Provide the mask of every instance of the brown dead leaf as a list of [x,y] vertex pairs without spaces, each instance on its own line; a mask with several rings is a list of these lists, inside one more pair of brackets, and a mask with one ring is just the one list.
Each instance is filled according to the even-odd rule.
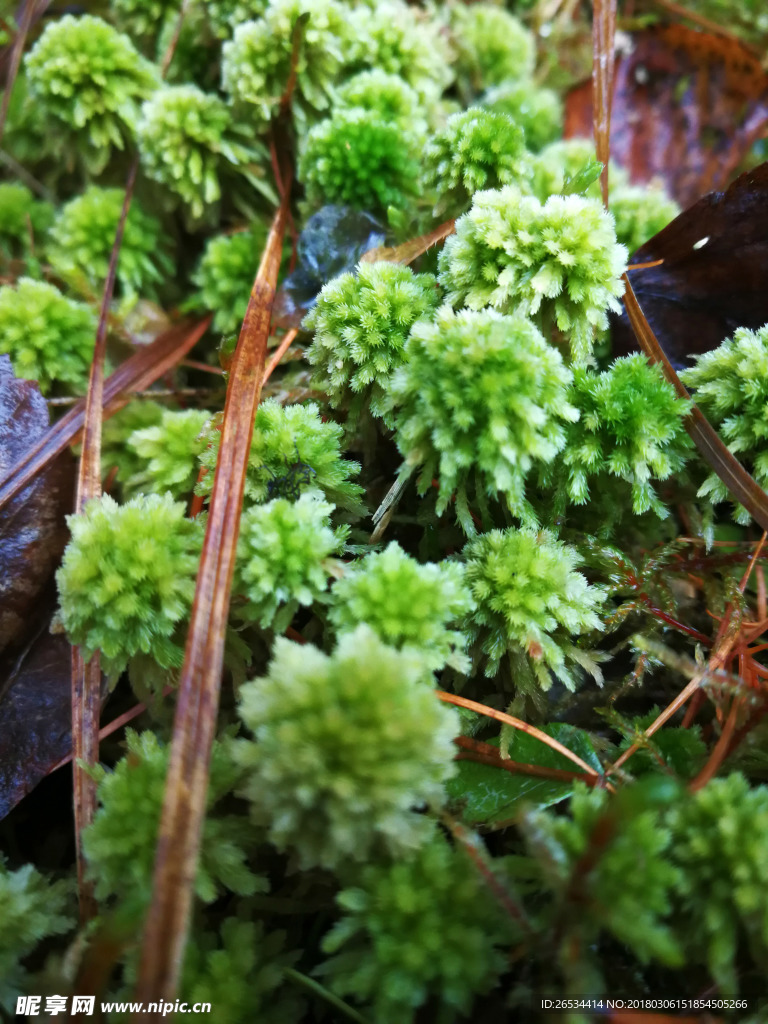
[[[661,177],[671,195],[683,206],[691,205],[703,193],[726,186],[768,124],[768,76],[750,50],[735,40],[675,25],[657,28],[631,35],[631,51],[616,61],[610,155],[629,171],[632,181],[643,183]],[[591,137],[593,121],[591,79],[571,91],[566,100],[565,137]]]

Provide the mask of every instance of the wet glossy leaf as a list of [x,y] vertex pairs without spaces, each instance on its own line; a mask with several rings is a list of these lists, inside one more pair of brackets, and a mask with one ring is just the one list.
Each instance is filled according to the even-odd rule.
[[[740,176],[726,192],[708,193],[634,253],[633,262],[664,260],[661,265],[629,272],[630,280],[641,307],[658,341],[675,367],[686,365],[688,356],[713,349],[739,327],[757,329],[768,321],[768,162]],[[625,312],[613,325],[614,354],[620,355],[637,348]]]
[[[456,775],[448,782],[446,787],[450,799],[460,805],[464,822],[471,825],[483,824],[489,827],[499,827],[514,817],[523,802],[540,808],[549,806],[569,797],[573,791],[573,781],[540,778],[524,774],[514,774],[502,769],[466,760],[458,761]],[[508,753],[514,761],[571,772],[574,766],[571,761],[536,738],[522,732],[516,732]],[[570,725],[555,722],[542,730],[566,746],[599,772],[602,767],[588,733]],[[493,746],[498,746],[498,741],[489,741]]]
[[[39,596],[57,565],[68,537],[64,516],[72,510],[74,479],[74,465],[69,453],[63,453],[30,485],[14,497],[0,512],[0,651],[15,641],[20,642]],[[36,383],[14,377],[9,358],[4,355],[0,357],[0,480],[48,429],[48,409]]]
[[272,325],[287,328],[298,327],[324,284],[337,275],[353,270],[365,252],[384,244],[385,236],[384,228],[369,214],[346,207],[329,205],[322,208],[309,219],[299,237],[297,247],[298,264],[295,270],[284,282],[276,295],[273,311]]

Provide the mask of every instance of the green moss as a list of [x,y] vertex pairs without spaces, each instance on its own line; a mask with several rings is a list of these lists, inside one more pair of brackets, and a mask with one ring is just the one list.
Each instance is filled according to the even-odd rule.
[[86,381],[95,342],[96,318],[90,307],[65,297],[52,285],[22,277],[15,288],[7,285],[0,287],[0,352],[9,355],[17,376],[38,381],[43,394],[49,392],[55,383],[82,388]]
[[265,826],[272,841],[279,849],[294,848],[302,867],[321,865],[332,869],[368,859],[379,851],[401,852],[413,849],[431,837],[434,823],[413,809],[443,803],[443,783],[452,773],[453,737],[458,731],[458,715],[436,699],[432,676],[420,655],[387,647],[365,625],[342,637],[332,655],[278,637],[267,677],[242,686],[240,714],[255,739],[238,743],[235,757],[249,776],[244,791],[256,822]]
[[533,71],[535,60],[535,44],[533,36],[518,19],[500,7],[489,4],[476,3],[469,5],[457,4],[451,8],[450,17],[453,46],[456,52],[456,70],[459,77],[464,79],[476,94],[485,88],[503,83],[528,79]]
[[266,229],[260,224],[256,223],[247,230],[233,234],[216,236],[208,241],[193,279],[200,291],[195,303],[214,312],[213,328],[225,335],[239,332],[244,317],[266,238]]

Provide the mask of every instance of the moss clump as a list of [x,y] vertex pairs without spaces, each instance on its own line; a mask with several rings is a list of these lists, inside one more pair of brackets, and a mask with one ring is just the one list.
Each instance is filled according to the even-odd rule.
[[57,575],[61,621],[71,642],[83,646],[86,658],[98,650],[102,652],[102,664],[109,675],[118,676],[133,656],[147,654],[164,670],[181,666],[183,651],[175,634],[178,627],[190,613],[202,540],[201,525],[186,518],[184,506],[167,495],[138,496],[122,506],[106,495],[91,501],[82,514],[68,517],[71,537]]
[[15,288],[7,285],[0,288],[0,353],[9,355],[17,376],[37,381],[43,393],[49,392],[56,383],[80,388],[85,384],[95,342],[96,317],[89,307],[64,296],[52,285],[22,277]]
[[377,850],[397,853],[413,849],[431,837],[434,823],[413,809],[443,802],[443,783],[453,772],[453,738],[459,727],[456,713],[436,700],[429,671],[420,655],[387,647],[365,625],[342,637],[332,655],[278,638],[268,676],[241,687],[241,715],[255,741],[242,741],[236,748],[236,759],[250,777],[243,788],[256,821],[265,825],[272,842],[281,850],[291,846],[303,867],[320,865],[331,869],[366,860]]
[[429,319],[439,300],[435,278],[429,274],[416,275],[408,268],[385,262],[360,264],[355,273],[342,274],[324,286],[313,308],[305,319],[304,326],[314,331],[314,338],[307,357],[317,369],[316,380],[326,391],[333,406],[351,406],[354,420],[366,403],[373,414],[391,420],[388,387],[394,372],[405,361],[404,349],[409,330],[416,320]]
[[406,348],[406,362],[393,381],[391,393],[396,410],[396,443],[408,466],[420,467],[419,491],[426,494],[436,476],[439,481],[437,511],[441,515],[456,492],[456,512],[466,533],[476,532],[467,507],[467,486],[474,482],[474,495],[482,509],[487,496],[504,498],[513,514],[527,519],[535,517],[525,497],[525,477],[537,462],[550,462],[565,443],[564,422],[578,415],[566,396],[571,377],[558,352],[547,344],[537,328],[526,317],[501,315],[492,311],[455,313],[444,306],[431,324],[420,320],[412,329]]
[[504,655],[524,656],[535,681],[543,690],[549,689],[554,675],[570,688],[575,688],[576,679],[568,662],[580,663],[579,653],[572,643],[572,637],[604,627],[598,613],[605,596],[600,588],[591,586],[577,568],[582,560],[574,548],[558,540],[548,531],[506,529],[491,531],[475,539],[465,548],[466,576],[475,604],[467,619],[466,629],[486,660],[486,674],[494,676]]
[[259,224],[254,224],[247,230],[233,234],[216,236],[208,241],[193,279],[200,291],[195,304],[214,312],[213,328],[225,335],[239,332],[245,313],[266,237],[266,230]]

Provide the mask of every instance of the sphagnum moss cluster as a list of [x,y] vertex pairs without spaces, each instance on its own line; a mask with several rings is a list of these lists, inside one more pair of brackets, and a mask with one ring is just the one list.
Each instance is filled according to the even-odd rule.
[[[531,5],[356,3],[340,0],[191,0],[161,0],[112,0],[101,16],[52,13],[31,35],[9,107],[0,197],[0,352],[48,395],[84,394],[100,299],[131,158],[141,167],[120,253],[109,356],[156,333],[152,317],[209,309],[214,321],[193,363],[223,361],[240,326],[279,192],[271,126],[289,92],[298,183],[291,215],[297,232],[317,210],[279,314],[303,325],[292,360],[275,371],[256,414],[249,457],[227,639],[225,690],[181,991],[185,998],[211,1001],[222,1022],[324,1020],[324,991],[373,1024],[539,1017],[533,993],[600,994],[632,978],[634,996],[717,988],[722,995],[747,991],[766,966],[768,903],[762,847],[768,840],[764,736],[756,729],[742,761],[692,794],[683,789],[718,739],[718,716],[698,731],[676,728],[642,737],[654,714],[640,689],[652,669],[667,698],[682,688],[708,615],[721,615],[744,565],[674,539],[721,529],[727,492],[695,455],[684,426],[690,407],[640,355],[613,359],[608,315],[618,309],[628,255],[676,215],[676,205],[659,189],[636,186],[612,164],[609,212],[603,210],[592,144],[562,138],[562,96],[545,82]],[[138,930],[148,897],[170,729],[156,695],[178,675],[220,439],[222,396],[196,368],[175,371],[181,391],[134,399],[104,426],[103,469],[111,492],[70,520],[71,538],[58,574],[60,627],[89,654],[98,648],[112,683],[155,696],[156,728],[128,735],[126,757],[100,775],[99,808],[84,844],[101,910]],[[0,867],[0,913],[11,923],[0,943],[0,1006],[12,1013],[16,997],[67,973],[64,933],[75,936],[68,884],[21,863]],[[697,400],[761,482],[768,478],[768,328],[740,332],[686,372]],[[639,737],[643,748],[609,790],[535,779],[454,759],[460,732],[463,757],[516,756],[516,734],[442,704],[437,687],[527,719],[602,766]],[[451,216],[456,233],[414,262],[356,262],[371,236],[396,245]],[[108,990],[129,999],[137,962],[129,942]],[[519,758],[567,770],[542,744]],[[41,940],[57,951],[45,970],[29,954]],[[478,822],[498,831],[487,845],[469,826]],[[628,675],[637,684],[625,712],[620,691]],[[525,778],[526,803],[503,787]]]

